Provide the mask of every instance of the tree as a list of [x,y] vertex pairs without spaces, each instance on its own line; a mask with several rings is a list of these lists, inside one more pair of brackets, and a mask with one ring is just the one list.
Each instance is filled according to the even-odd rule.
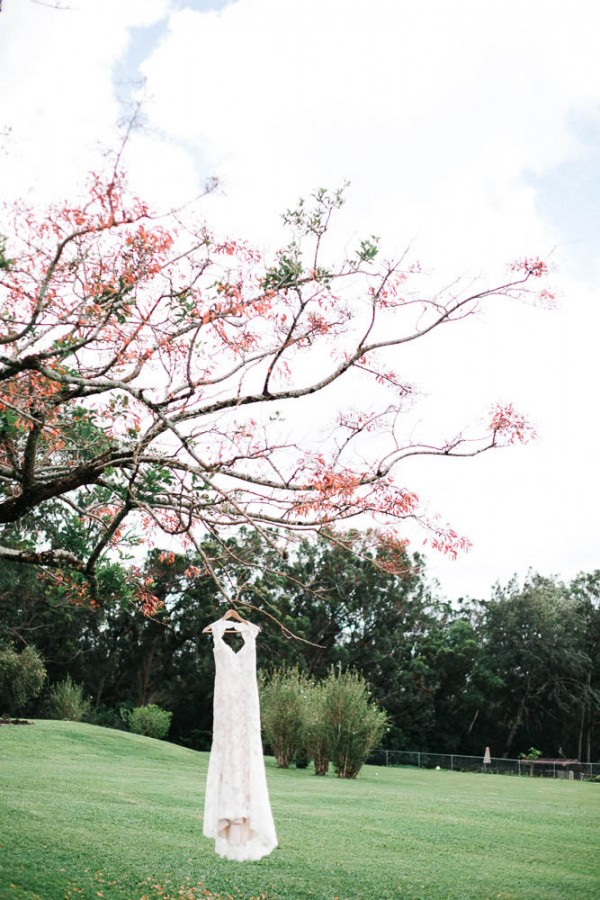
[[[427,736],[427,742],[420,745],[425,749],[434,750],[443,747],[445,752],[480,753],[480,743],[479,732],[472,736],[473,730],[486,703],[488,690],[492,694],[489,683],[483,680],[480,662],[481,652],[480,642],[474,626],[463,609],[446,608],[441,605],[420,649],[427,663],[433,688],[431,700],[433,722]],[[417,746],[413,739],[413,748]]]
[[531,574],[521,588],[515,579],[504,588],[497,588],[492,600],[482,603],[478,630],[482,647],[474,672],[476,682],[482,672],[486,686],[487,713],[495,731],[494,740],[503,741],[505,757],[515,752],[517,739],[521,747],[543,746],[546,754],[558,756],[561,746],[567,755],[575,756],[582,714],[586,718],[587,675],[590,670],[589,650],[577,605],[568,587],[557,580]]
[[[528,437],[528,424],[509,406],[495,408],[480,433],[456,436],[440,444],[413,443],[401,435],[399,415],[413,390],[389,362],[395,350],[467,315],[490,298],[519,296],[546,273],[543,261],[526,259],[514,264],[506,281],[488,289],[423,298],[416,264],[378,262],[377,240],[368,238],[338,263],[327,259],[326,242],[331,218],[342,202],[342,193],[322,190],[283,218],[292,238],[269,262],[241,241],[219,240],[182,210],[163,218],[153,216],[144,202],[128,198],[123,176],[116,170],[107,177],[93,176],[86,200],[52,208],[42,219],[23,204],[14,209],[11,234],[0,250],[0,520],[18,540],[1,541],[0,557],[69,572],[69,590],[105,603],[97,573],[108,553],[132,540],[153,540],[157,529],[196,547],[208,572],[217,578],[212,558],[201,548],[199,535],[212,534],[218,547],[232,526],[247,525],[266,535],[267,526],[286,534],[325,530],[363,514],[376,515],[388,529],[386,541],[398,540],[397,528],[407,518],[420,521],[430,532],[432,545],[453,554],[466,542],[452,531],[424,518],[414,492],[393,480],[393,469],[412,455],[468,456]],[[343,378],[354,391],[363,381],[374,387],[364,408],[340,413],[325,444],[299,437],[285,421],[285,410],[293,403],[307,419],[319,394],[333,398],[333,386]],[[74,512],[87,541],[78,551],[45,531],[46,521]],[[149,612],[156,606],[150,589],[138,578],[136,593]],[[373,455],[375,432],[381,449]]]
[[579,717],[577,740],[577,758],[592,761],[593,753],[600,754],[599,728],[600,724],[600,569],[591,573],[581,574],[570,583],[569,588],[579,628],[582,665],[577,686],[579,690]]

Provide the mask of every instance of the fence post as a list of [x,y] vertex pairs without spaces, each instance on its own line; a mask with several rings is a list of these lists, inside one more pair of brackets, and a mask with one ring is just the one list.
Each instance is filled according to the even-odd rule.
[[386,767],[388,767],[389,763],[389,751],[387,750],[385,751]]
[[451,753],[450,758],[450,766],[451,772],[453,769],[453,756]]
[[417,752],[418,764],[419,769],[421,766],[421,753],[419,752]]

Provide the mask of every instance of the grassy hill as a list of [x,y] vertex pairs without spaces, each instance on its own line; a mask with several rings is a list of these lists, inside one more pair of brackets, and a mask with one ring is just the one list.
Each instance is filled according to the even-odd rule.
[[600,785],[564,781],[404,769],[365,768],[356,782],[316,777],[309,771],[276,769],[269,759],[267,771],[280,848],[261,862],[240,864],[221,860],[201,833],[207,755],[155,740],[83,724],[41,721],[32,726],[0,727],[0,900],[251,900],[383,900],[399,898],[430,900],[556,900],[560,898],[594,899],[600,896],[598,837],[600,833]]

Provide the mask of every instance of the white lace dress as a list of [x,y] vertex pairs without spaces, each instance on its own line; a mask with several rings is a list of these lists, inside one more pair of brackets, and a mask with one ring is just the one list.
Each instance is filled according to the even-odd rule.
[[[237,861],[257,860],[270,853],[278,844],[267,788],[260,729],[260,714],[256,670],[256,637],[260,630],[255,624],[219,620],[210,626],[214,642],[215,674],[213,736],[206,786],[203,834],[215,840],[215,850],[221,857]],[[237,630],[243,638],[243,645],[237,652],[223,640],[223,633],[230,628]]]

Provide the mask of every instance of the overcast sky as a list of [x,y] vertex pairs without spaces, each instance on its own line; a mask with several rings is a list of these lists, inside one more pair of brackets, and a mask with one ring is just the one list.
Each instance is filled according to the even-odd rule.
[[598,536],[600,429],[598,425],[598,364],[600,245],[600,4],[595,0],[259,0],[60,0],[58,11],[33,0],[4,0],[0,23],[0,191],[6,200],[23,194],[39,204],[77,192],[85,172],[100,165],[101,154],[118,143],[118,124],[143,92],[145,124],[130,143],[128,162],[134,189],[164,208],[196,195],[207,177],[218,176],[222,189],[205,203],[208,220],[233,236],[242,234],[264,249],[280,245],[279,213],[316,187],[351,182],[339,240],[378,233],[388,256],[409,246],[437,283],[457,276],[501,278],[511,258],[538,255],[549,261],[560,304],[554,312],[500,303],[479,319],[449,329],[397,364],[423,393],[413,426],[453,435],[497,401],[511,401],[534,422],[539,439],[528,447],[495,452],[471,461],[431,460],[408,463],[397,478],[474,543],[473,550],[454,563],[429,553],[429,569],[449,596],[486,596],[494,582],[533,570],[566,578],[600,567]]

